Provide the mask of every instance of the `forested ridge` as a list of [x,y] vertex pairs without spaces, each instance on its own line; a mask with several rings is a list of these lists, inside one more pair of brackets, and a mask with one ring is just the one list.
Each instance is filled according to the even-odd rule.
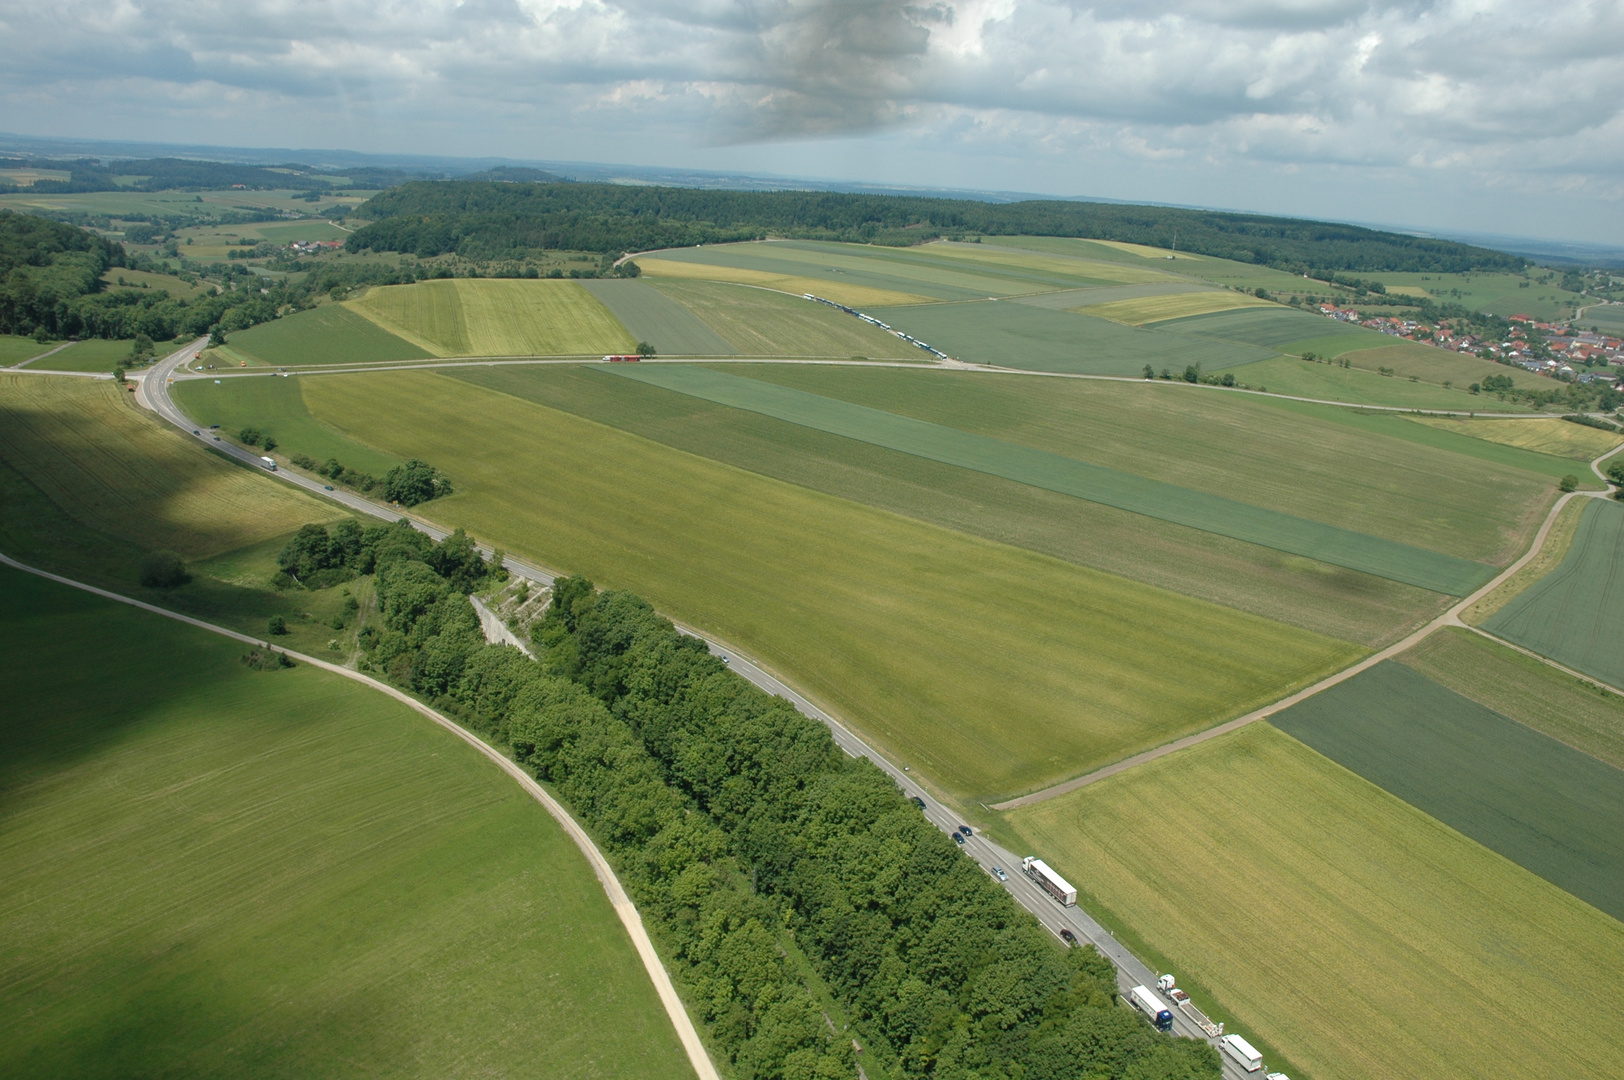
[[425,257],[454,253],[476,260],[516,258],[537,249],[570,249],[612,254],[776,236],[906,245],[940,237],[1020,235],[1106,239],[1166,247],[1175,241],[1181,250],[1301,272],[1520,270],[1522,258],[1468,245],[1341,224],[1236,213],[1059,200],[1037,200],[1000,204],[958,199],[794,191],[744,192],[589,183],[504,183],[473,181],[409,182],[374,196],[356,212],[373,222],[349,237],[349,249],[406,252]]
[[1113,966],[1090,947],[1066,950],[921,815],[879,768],[841,753],[824,727],[750,685],[631,593],[598,593],[585,578],[561,578],[532,638],[542,659],[485,643],[467,593],[495,572],[460,531],[438,545],[404,522],[363,528],[354,521],[302,529],[281,559],[289,575],[330,584],[356,573],[374,573],[381,616],[360,631],[366,665],[434,702],[502,746],[551,786],[593,834],[638,905],[713,1053],[740,1080],[845,1080],[857,1076],[962,1080],[1217,1080],[1220,1062],[1208,1044],[1161,1035],[1117,1001]]

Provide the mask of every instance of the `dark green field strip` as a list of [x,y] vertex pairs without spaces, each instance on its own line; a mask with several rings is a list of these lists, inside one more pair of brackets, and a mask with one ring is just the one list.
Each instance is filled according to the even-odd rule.
[[961,360],[1020,369],[1088,374],[1140,375],[1145,364],[1182,370],[1190,363],[1200,363],[1205,371],[1215,371],[1272,357],[1273,351],[1222,340],[1193,341],[1187,337],[1123,325],[1095,317],[1037,307],[1022,302],[984,301],[978,302],[874,309],[872,314]]
[[1213,286],[1204,283],[1188,282],[1156,282],[1152,283],[1093,287],[1036,294],[1015,298],[1019,303],[1052,310],[1066,311],[1076,308],[1125,300],[1156,296],[1219,291]]
[[1369,781],[1614,917],[1624,917],[1624,773],[1559,741],[1520,724],[1438,684],[1405,665],[1387,661],[1269,718],[1272,724]]
[[[1348,336],[1368,338],[1371,346],[1393,343],[1391,339],[1372,330],[1304,312],[1281,308],[1256,308],[1183,317],[1152,324],[1158,329],[1183,334],[1223,338],[1273,349],[1292,342],[1315,338]],[[1349,348],[1360,347],[1350,343]]]
[[1584,514],[1568,555],[1556,569],[1522,593],[1484,623],[1484,629],[1579,671],[1624,689],[1624,504],[1594,498]]
[[340,304],[325,304],[314,309],[296,313],[229,335],[229,344],[232,349],[272,366],[382,362],[431,358],[430,354]]
[[583,279],[579,284],[606,306],[636,339],[651,343],[661,355],[733,356],[737,352],[728,342],[689,311],[663,293],[642,281],[618,279]]
[[1465,595],[1491,577],[1495,570],[1482,564],[1330,526],[1024,446],[785,387],[700,368],[676,365],[595,369],[836,434],[1172,522],[1448,594]]

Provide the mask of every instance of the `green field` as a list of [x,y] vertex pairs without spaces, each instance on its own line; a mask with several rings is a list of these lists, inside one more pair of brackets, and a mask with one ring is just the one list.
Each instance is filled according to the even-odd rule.
[[1593,328],[1611,336],[1624,336],[1624,305],[1611,304],[1591,307],[1577,321],[1586,328]]
[[390,332],[438,356],[585,355],[633,352],[636,342],[604,306],[576,282],[514,279],[441,279],[406,285],[372,288],[360,299],[347,302],[349,307]]
[[42,344],[29,337],[10,335],[0,335],[0,366],[11,366],[30,359],[50,350],[63,343],[58,341]]
[[1331,357],[1350,350],[1388,345],[1392,339],[1373,330],[1330,319],[1318,314],[1276,305],[1266,309],[1252,309],[1191,316],[1157,324],[1158,329],[1182,334],[1231,340],[1282,352],[1301,353],[1298,345],[1306,343],[1310,351]]
[[1271,724],[1406,802],[1618,919],[1624,917],[1624,849],[1617,840],[1624,832],[1624,772],[1434,682],[1412,667],[1387,661],[1270,717]]
[[[1553,418],[1546,419],[1478,419],[1414,418],[1414,422],[1493,442],[1587,463],[1624,444],[1624,435]],[[1575,470],[1575,476],[1591,470]]]
[[1624,698],[1590,682],[1572,677],[1524,654],[1462,628],[1445,628],[1396,658],[1435,681],[1529,727],[1542,732],[1619,769],[1624,769]]
[[173,275],[116,267],[104,273],[100,279],[105,287],[112,289],[125,288],[140,290],[163,290],[176,297],[191,299],[214,292],[214,285],[202,283],[192,285]]
[[1270,305],[1268,302],[1244,293],[1227,291],[1203,291],[1120,300],[1076,308],[1076,312],[1134,325],[1140,325],[1189,316]]
[[929,358],[896,337],[825,305],[763,289],[715,282],[664,280],[650,282],[651,286],[693,314],[739,354],[765,357],[792,356],[924,360]]
[[1261,722],[1053,800],[1008,815],[1009,823],[1035,851],[1090,894],[1081,903],[1100,912],[1159,970],[1172,970],[1202,1005],[1259,1045],[1272,1067],[1322,1080],[1437,1080],[1440,1076],[1511,1080],[1533,1075],[1619,1076],[1624,1014],[1602,1005],[1624,990],[1624,925],[1449,828]]
[[793,272],[784,272],[726,266],[680,259],[653,258],[640,256],[638,262],[646,277],[661,282],[710,282],[765,289],[798,297],[808,294],[859,308],[898,304],[928,303],[931,298],[904,292],[846,281],[799,275]]
[[1030,304],[983,300],[979,302],[875,309],[869,313],[961,360],[1020,369],[1088,374],[1139,375],[1145,365],[1182,371],[1187,364],[1198,363],[1210,373],[1270,357],[1272,351],[1226,341],[1199,341],[1068,312],[1043,309]]
[[761,381],[691,366],[604,368],[605,372],[832,433],[1073,496],[1441,592],[1465,595],[1493,575],[1488,566],[1242,503],[1218,495],[1156,481],[1022,445]]
[[606,307],[637,341],[651,343],[660,355],[727,356],[737,352],[730,344],[687,309],[663,292],[640,280],[622,279],[583,280],[580,285]]
[[348,437],[342,429],[315,421],[304,404],[302,389],[313,376],[276,377],[272,376],[238,377],[218,381],[206,378],[177,381],[172,390],[173,401],[200,427],[221,426],[220,434],[233,439],[243,428],[254,427],[277,440],[280,452],[305,454],[321,462],[333,457],[356,470],[380,477],[402,460]]
[[[314,668],[255,673],[239,663],[243,645],[6,569],[0,571],[0,661],[10,705],[0,726],[0,846],[7,870],[0,880],[0,1071],[10,1078],[167,1076],[296,1077],[527,1075],[547,1061],[546,1074],[597,1077],[692,1075],[640,961],[587,862],[544,810],[491,763],[402,704]],[[86,656],[117,656],[92,678],[40,677],[82,667]]]
[[[1498,315],[1527,314],[1540,319],[1553,319],[1570,310],[1572,304],[1582,298],[1559,288],[1559,279],[1543,285],[1519,274],[1474,272],[1457,274],[1439,273],[1382,273],[1363,275],[1381,281],[1390,291],[1415,290],[1409,294],[1422,293],[1444,303],[1459,303],[1475,311],[1491,312]],[[1543,271],[1533,270],[1532,274],[1541,275]]]
[[1002,247],[1080,258],[1113,261],[1132,267],[1151,268],[1182,276],[1247,290],[1263,287],[1269,291],[1288,294],[1301,289],[1304,279],[1285,272],[1258,265],[1181,252],[1173,259],[1166,258],[1167,252],[1154,248],[1142,248],[1138,245],[1067,238],[1001,236],[988,241]]
[[339,304],[325,304],[314,309],[298,312],[229,335],[227,351],[253,363],[275,366],[387,362],[431,358],[431,353],[382,328],[376,323]]
[[[74,343],[62,351],[29,365],[29,369],[83,372],[110,373],[119,361],[127,360],[131,353],[133,342],[128,340],[86,339]],[[161,356],[175,346],[159,342],[156,353]],[[37,350],[42,352],[60,343],[54,343]]]
[[604,423],[707,458],[936,525],[1009,544],[1372,647],[1388,644],[1441,611],[1446,600],[1439,594],[1006,480],[679,394],[632,380],[603,378],[593,367],[459,367],[454,377]]
[[1244,384],[1276,394],[1352,404],[1409,409],[1492,413],[1528,411],[1525,406],[1500,401],[1490,395],[1471,395],[1463,384],[1451,389],[1429,382],[1411,382],[1406,378],[1383,376],[1372,370],[1306,362],[1295,357],[1282,356],[1228,369]]
[[735,642],[850,719],[894,756],[956,793],[1029,791],[1243,711],[1350,662],[1357,647],[1003,545],[993,544],[717,464],[603,426],[427,371],[308,380],[305,396],[316,418],[339,417],[360,437],[395,454],[418,454],[451,474],[458,492],[425,508],[434,521],[462,526],[511,552],[647,596],[665,612]]
[[[1383,367],[1392,372],[1391,378],[1407,380],[1414,378],[1439,385],[1447,382],[1458,388],[1465,389],[1489,376],[1509,374],[1511,369],[1493,361],[1422,343],[1399,340],[1387,336],[1387,343],[1341,353],[1341,359],[1358,368],[1379,373]],[[1525,376],[1525,382],[1539,376]],[[1482,394],[1474,399],[1481,403]]]
[[[1540,463],[1571,472],[1571,463],[1410,425],[1397,418],[1381,417],[1371,427],[1349,410],[1282,402],[1169,383],[1125,383],[905,369],[845,369],[813,365],[728,366],[727,371],[1065,456],[1320,522],[1500,566],[1521,553],[1555,495],[1553,482],[1524,468]],[[1395,430],[1413,438],[1392,439]]]
[[1595,499],[1585,512],[1569,554],[1554,571],[1508,603],[1483,623],[1484,629],[1584,673],[1624,688],[1624,576],[1618,571],[1624,564],[1624,504]]

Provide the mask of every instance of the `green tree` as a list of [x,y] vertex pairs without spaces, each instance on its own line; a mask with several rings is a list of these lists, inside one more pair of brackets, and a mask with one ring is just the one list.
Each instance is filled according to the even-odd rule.
[[651,358],[657,355],[655,347],[651,343],[644,341],[639,341],[636,348],[638,356],[647,358]]
[[160,550],[151,553],[144,557],[139,568],[139,580],[144,587],[154,588],[171,589],[187,583],[191,578],[180,556],[172,551]]
[[1563,492],[1572,492],[1577,489],[1579,482],[1578,477],[1572,474],[1566,474],[1559,481],[1559,489]]
[[383,479],[385,498],[408,508],[452,492],[451,484],[443,474],[425,462],[414,458],[390,470]]
[[268,621],[267,628],[270,635],[276,636],[285,635],[289,632],[283,615],[272,615]]

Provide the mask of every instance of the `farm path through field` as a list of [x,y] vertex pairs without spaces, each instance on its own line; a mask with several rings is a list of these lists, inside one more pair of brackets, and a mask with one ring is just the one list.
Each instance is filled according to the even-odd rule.
[[12,369],[22,369],[36,361],[44,359],[67,348],[76,343],[73,341],[67,341],[47,351],[20,361],[12,366]]
[[[406,693],[359,672],[291,650],[281,650],[300,662],[357,682],[401,702],[465,742],[501,768],[546,809],[587,858],[633,942],[700,1080],[721,1080],[642,923],[640,915],[610,865],[587,833],[546,790],[518,765],[472,733]],[[0,552],[0,564],[183,623],[258,648],[269,648],[268,644],[250,636],[205,621],[23,564]]]

